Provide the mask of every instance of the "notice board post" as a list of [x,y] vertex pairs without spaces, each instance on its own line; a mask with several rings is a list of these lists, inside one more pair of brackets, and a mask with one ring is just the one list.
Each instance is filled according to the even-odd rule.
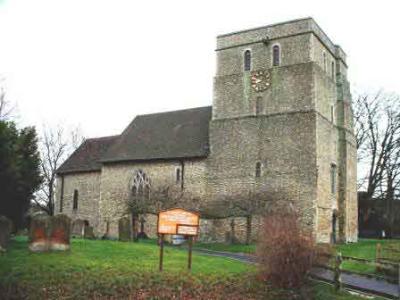
[[188,269],[191,270],[192,262],[192,252],[193,236],[197,236],[199,232],[199,214],[192,212],[179,208],[175,208],[164,211],[161,211],[158,215],[158,221],[157,228],[160,239],[160,253],[159,270],[162,271],[163,269],[163,261],[164,235],[167,234],[178,235],[182,235],[188,238]]

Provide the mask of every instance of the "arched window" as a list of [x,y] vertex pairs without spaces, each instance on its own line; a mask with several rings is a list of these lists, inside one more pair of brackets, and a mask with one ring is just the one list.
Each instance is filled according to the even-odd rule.
[[250,71],[251,67],[251,52],[250,50],[246,50],[244,53],[244,71]]
[[331,64],[332,79],[336,78],[335,77],[335,64],[333,60]]
[[273,66],[279,66],[280,64],[280,46],[278,45],[274,45],[272,49],[273,59]]
[[74,190],[73,197],[73,210],[77,210],[78,208],[78,190]]
[[138,170],[135,174],[131,180],[130,184],[131,196],[135,199],[137,200],[148,199],[150,198],[150,187],[151,189],[150,181],[149,177],[141,170]]
[[261,166],[262,168],[261,162],[257,162],[256,164],[255,175],[256,178],[261,177]]

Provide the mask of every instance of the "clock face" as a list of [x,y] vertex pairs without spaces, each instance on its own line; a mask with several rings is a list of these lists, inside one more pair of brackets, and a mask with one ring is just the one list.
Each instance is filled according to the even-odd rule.
[[261,92],[267,89],[268,89],[271,84],[271,77],[269,72],[265,70],[259,70],[257,71],[253,71],[251,74],[251,85],[254,90],[258,92]]

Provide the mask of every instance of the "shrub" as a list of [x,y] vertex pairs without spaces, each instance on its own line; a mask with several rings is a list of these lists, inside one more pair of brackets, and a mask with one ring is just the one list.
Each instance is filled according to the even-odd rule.
[[317,255],[317,248],[314,242],[311,232],[306,230],[301,227],[297,214],[293,212],[281,212],[269,213],[265,218],[263,224],[263,228],[260,234],[257,249],[261,278],[275,287],[282,288],[297,288],[303,285]]

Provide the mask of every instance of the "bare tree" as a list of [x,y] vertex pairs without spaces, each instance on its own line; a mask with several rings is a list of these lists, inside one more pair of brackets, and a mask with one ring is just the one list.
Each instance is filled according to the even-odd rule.
[[179,204],[182,205],[182,200],[184,196],[184,192],[180,189],[177,189],[172,186],[163,185],[155,189],[151,190],[149,186],[144,186],[134,190],[130,192],[130,196],[128,200],[128,212],[131,216],[132,220],[133,240],[137,242],[137,224],[140,215],[149,214],[157,215],[161,211],[170,208],[175,207]]
[[4,88],[1,88],[0,91],[0,121],[9,120],[7,119],[11,118],[15,108],[15,106],[12,106],[8,100],[7,102],[6,95]]
[[385,201],[385,212],[384,217],[386,221],[388,235],[391,236],[394,220],[394,214],[393,204],[399,194],[400,186],[400,101],[399,95],[391,94],[387,94],[380,91],[373,95],[363,95],[358,97],[354,104],[356,133],[359,162],[359,169],[362,175],[359,178],[359,188],[365,190],[367,199],[375,198],[379,200]]
[[66,159],[84,140],[81,133],[80,129],[76,128],[71,130],[65,130],[63,126],[59,125],[53,128],[44,126],[43,127],[42,135],[40,140],[41,160],[41,168],[43,180],[42,186],[33,201],[35,205],[41,210],[50,215],[54,215],[54,198],[56,178],[56,171]]
[[386,166],[394,152],[392,149],[399,133],[400,127],[397,115],[399,110],[398,97],[394,95],[389,95],[382,92],[379,92],[373,95],[360,95],[354,103],[354,109],[358,159],[362,175],[359,178],[359,188],[366,190],[368,199],[381,194],[380,190],[384,181]]

